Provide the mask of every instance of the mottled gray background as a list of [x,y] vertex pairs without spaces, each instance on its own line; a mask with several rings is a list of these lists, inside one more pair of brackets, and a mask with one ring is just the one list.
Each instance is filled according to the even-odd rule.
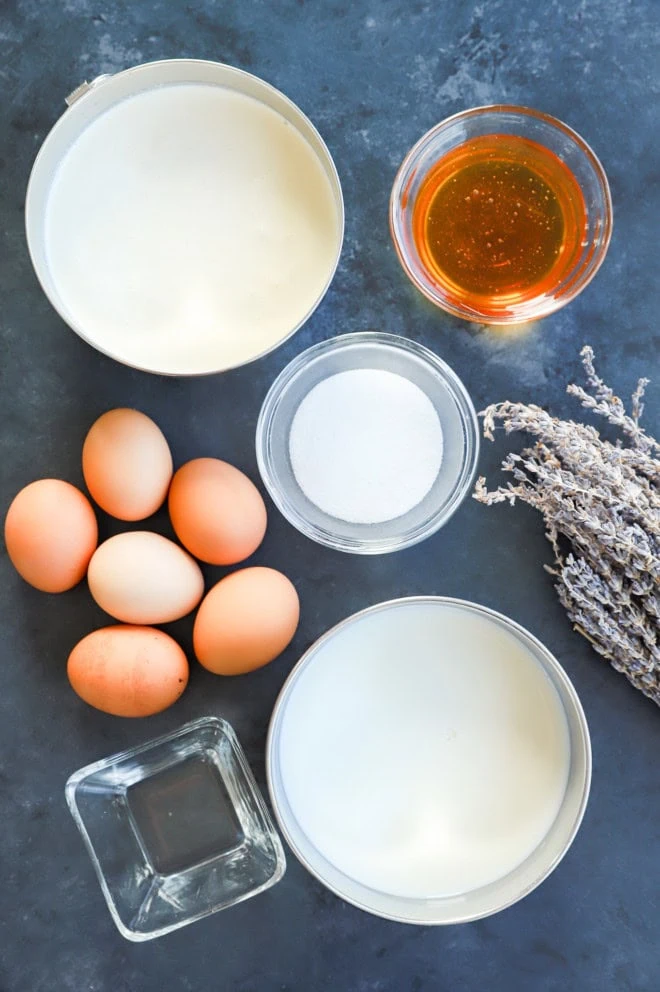
[[[585,341],[594,344],[600,369],[622,396],[630,393],[639,374],[656,376],[647,405],[647,423],[657,429],[660,393],[658,333],[658,4],[653,0],[497,0],[493,2],[401,0],[244,0],[240,2],[141,0],[6,1],[0,8],[0,173],[2,250],[0,272],[0,510],[3,514],[15,491],[35,477],[53,475],[81,483],[80,450],[86,428],[108,406],[136,405],[159,420],[179,462],[201,454],[224,457],[257,477],[252,438],[259,406],[274,375],[303,347],[336,333],[375,328],[410,336],[434,348],[462,376],[478,408],[499,398],[533,400],[563,415],[576,412],[564,384],[579,374],[577,353]],[[83,586],[59,598],[40,595],[17,579],[2,548],[0,560],[0,798],[0,989],[4,992],[154,992],[167,989],[245,992],[630,992],[660,990],[659,900],[660,832],[660,713],[571,631],[541,565],[550,558],[539,518],[523,508],[484,508],[469,499],[442,532],[415,549],[374,559],[349,557],[315,546],[289,527],[271,506],[268,535],[253,560],[283,568],[301,590],[302,622],[292,645],[276,663],[248,677],[224,682],[194,666],[190,688],[173,710],[147,720],[126,722],[91,710],[74,697],[64,676],[67,654],[80,637],[105,621]],[[234,724],[263,786],[263,740],[277,689],[301,652],[332,623],[378,600],[409,593],[441,593],[473,599],[507,613],[537,634],[562,661],[581,695],[593,734],[594,784],[585,822],[569,854],[549,880],[516,907],[483,922],[444,929],[406,927],[370,917],[327,893],[290,857],[286,879],[265,895],[148,945],[129,945],[116,932],[62,794],[66,777],[77,767],[206,713],[220,713]],[[284,90],[317,124],[335,157],[346,197],[346,243],[332,290],[302,332],[272,356],[242,370],[202,380],[169,380],[130,371],[97,354],[68,330],[44,299],[30,267],[23,232],[24,191],[35,152],[63,108],[63,97],[82,80],[145,60],[188,55],[224,61],[254,72]],[[614,234],[607,261],[580,299],[524,336],[511,337],[457,321],[427,305],[400,272],[387,230],[387,200],[396,168],[410,145],[439,119],[469,106],[498,101],[525,103],[565,119],[595,147],[611,180],[615,210]],[[483,447],[480,469],[495,483],[503,444]],[[173,628],[189,647],[190,621]],[[103,536],[117,529],[104,518]]]

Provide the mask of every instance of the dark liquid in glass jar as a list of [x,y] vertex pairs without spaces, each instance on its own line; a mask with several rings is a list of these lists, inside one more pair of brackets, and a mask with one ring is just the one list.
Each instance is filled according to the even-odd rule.
[[485,315],[502,313],[510,306],[553,293],[572,270],[581,252],[586,230],[586,208],[580,187],[569,167],[551,151],[531,140],[513,135],[488,135],[470,139],[441,158],[425,177],[413,207],[413,235],[420,259],[430,278],[452,299],[463,305],[473,306]]
[[127,788],[127,801],[129,810],[146,855],[156,872],[163,875],[175,874],[234,849],[243,841],[243,833],[221,775],[213,761],[192,756],[160,771]]

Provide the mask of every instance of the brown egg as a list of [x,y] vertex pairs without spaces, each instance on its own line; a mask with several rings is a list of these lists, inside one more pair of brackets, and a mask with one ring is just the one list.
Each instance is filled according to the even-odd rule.
[[180,618],[191,612],[201,600],[204,590],[204,581],[200,567],[194,559],[175,543],[156,533],[145,531],[130,531],[113,536],[99,546],[89,563],[88,580],[90,591],[97,604],[113,617],[125,623],[142,625],[166,623]]
[[158,713],[173,704],[185,690],[189,676],[189,665],[184,652],[174,640],[163,632],[149,627],[118,625],[96,630],[82,639],[72,650],[67,663],[67,674],[73,689],[88,704],[109,714],[126,717],[141,717]]
[[257,488],[243,472],[223,461],[211,458],[199,458],[184,464],[175,474],[170,489],[168,503],[172,524],[181,543],[198,559],[216,565],[229,565],[243,560],[253,553],[263,540],[267,521],[265,504]]
[[148,416],[134,409],[118,408],[104,414],[91,426],[84,443],[82,457],[83,476],[92,498],[110,515],[125,521],[141,520],[155,513],[164,502],[172,476],[173,464],[169,446],[159,427]]
[[234,572],[217,583],[208,593],[200,605],[195,621],[193,634],[194,650],[197,658],[204,667],[217,674],[232,675],[242,674],[263,666],[279,655],[289,644],[297,628],[299,617],[299,600],[296,590],[288,578],[274,569],[263,567],[251,567]]
[[98,540],[97,520],[91,505],[82,492],[68,482],[56,479],[42,479],[29,484],[17,494],[9,508],[5,522],[5,541],[10,560],[23,579],[36,588],[44,592],[59,593],[74,587],[84,576]]

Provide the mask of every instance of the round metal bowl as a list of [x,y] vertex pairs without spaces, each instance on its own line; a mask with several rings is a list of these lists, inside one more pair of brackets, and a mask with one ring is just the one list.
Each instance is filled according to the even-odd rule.
[[[262,357],[293,335],[318,307],[330,284],[340,257],[344,226],[344,211],[340,183],[331,155],[315,127],[295,104],[264,80],[230,66],[204,60],[174,59],[142,64],[79,86],[67,99],[69,107],[47,136],[33,165],[26,196],[26,230],[28,246],[34,270],[49,301],[68,325],[82,338],[99,351],[131,367],[166,375],[195,375],[225,371]],[[205,298],[189,297],[190,314],[182,313],[176,326],[174,319],[166,341],[150,329],[146,338],[140,331],[139,316],[130,315],[109,325],[106,310],[97,299],[79,309],[75,290],[67,289],[68,299],[64,299],[51,272],[47,234],[48,200],[60,166],[83,132],[107,112],[132,97],[158,90],[164,95],[172,84],[202,84],[245,96],[278,115],[308,145],[329,185],[328,217],[334,213],[332,234],[324,229],[323,236],[327,238],[327,272],[324,260],[304,293],[268,339],[233,329],[229,315],[224,336],[231,346],[224,346],[205,312]],[[173,112],[162,110],[162,133],[153,138],[153,156],[159,154],[178,162],[177,144],[169,139],[164,152],[160,144],[177,129],[172,129]],[[113,298],[121,299],[122,292],[134,292],[138,312],[154,295],[139,296],[141,284],[133,272],[122,270],[113,289]],[[257,284],[246,295],[250,308],[249,327],[260,328],[253,314],[269,313],[270,288]],[[163,254],[192,251],[192,247],[173,225],[162,246]],[[85,196],[120,196],[120,188],[109,190],[95,180],[93,169],[85,172]],[[93,251],[79,251],[82,284],[86,265],[90,273],[98,263]],[[295,167],[287,173],[285,159],[278,165],[287,189],[298,191]],[[226,239],[231,254],[235,231],[230,227],[216,231],[218,239]],[[220,136],[230,149],[239,141],[231,129]],[[195,315],[200,307],[205,321],[195,330]],[[129,232],[130,239],[139,244],[141,228]],[[309,204],[301,200],[294,208],[303,215]],[[76,238],[75,223],[73,219],[66,238]],[[151,202],[146,194],[153,184],[145,176],[145,202]],[[264,156],[268,153],[270,137],[264,134]],[[271,233],[266,224],[262,233],[266,245]],[[161,305],[168,320],[170,311],[165,300]],[[307,227],[313,232],[313,221],[308,216]],[[157,184],[160,177],[154,173],[153,183]],[[120,254],[121,244],[112,247]]]
[[[591,751],[587,724],[580,701],[566,673],[550,652],[526,630],[501,614],[476,604],[444,597],[415,597],[384,602],[355,614],[328,631],[303,655],[283,686],[272,715],[267,742],[267,776],[272,803],[280,828],[293,852],[312,875],[339,897],[372,914],[401,922],[428,925],[456,924],[482,918],[507,908],[531,892],[556,868],[574,839],[586,807],[591,779]],[[364,623],[361,643],[368,645],[376,615],[386,612],[395,620],[397,610],[403,619],[402,643],[409,643],[405,634],[419,618],[420,610],[463,610],[478,623],[493,627],[493,636],[515,641],[554,689],[566,722],[568,747],[568,770],[565,788],[555,817],[541,842],[508,874],[473,890],[435,898],[406,898],[365,885],[338,868],[305,834],[287,797],[280,750],[289,705],[302,679],[318,665],[322,685],[326,687],[336,668],[326,650],[333,642],[338,655],[343,650],[342,639],[349,628]],[[341,682],[341,691],[351,703],[351,713],[362,713],[373,701],[360,697],[360,686],[365,689],[365,680],[351,674]],[[395,706],[421,707],[421,701],[407,688]],[[391,804],[397,810],[397,780],[391,780]],[[387,723],[389,738],[396,740],[396,719]],[[414,657],[410,654],[401,661],[414,673]],[[381,754],[380,744],[367,741],[370,753]],[[341,736],[342,724],[338,717],[332,735]],[[352,658],[350,671],[361,662],[349,652],[344,656]],[[307,743],[302,734],[298,745],[303,753]],[[410,762],[413,767],[416,754],[410,753]],[[347,818],[356,811],[347,808]]]

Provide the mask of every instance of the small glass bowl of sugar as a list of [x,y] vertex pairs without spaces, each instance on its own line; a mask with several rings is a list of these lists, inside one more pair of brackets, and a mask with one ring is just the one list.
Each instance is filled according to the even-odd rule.
[[468,493],[475,474],[479,445],[476,412],[464,385],[451,368],[429,349],[409,339],[379,332],[363,332],[339,336],[311,347],[293,360],[274,381],[262,405],[256,432],[256,451],[261,476],[276,506],[293,526],[312,540],[339,550],[361,554],[377,554],[395,551],[422,541],[444,525]]

